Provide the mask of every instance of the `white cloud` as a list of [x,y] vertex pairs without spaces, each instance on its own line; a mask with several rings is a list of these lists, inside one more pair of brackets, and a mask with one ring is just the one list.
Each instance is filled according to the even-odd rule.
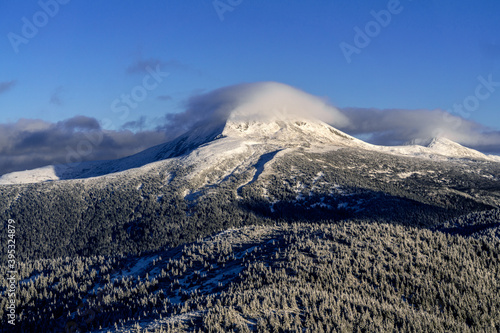
[[445,137],[466,146],[486,152],[500,153],[500,131],[496,131],[478,123],[441,110],[415,110],[393,109],[357,108],[345,108],[341,110],[349,120],[348,125],[338,127],[352,135],[367,137],[371,143],[382,145],[400,145],[412,141],[424,143],[434,137]]
[[287,85],[275,82],[259,82],[234,85],[191,97],[186,104],[186,110],[180,113],[167,115],[165,125],[161,127],[169,133],[187,131],[197,126],[210,124],[217,125],[225,122],[228,118],[235,119],[259,119],[264,120],[276,117],[283,118],[298,117],[319,119],[337,126],[347,126],[349,120],[337,109],[318,97],[309,94]]

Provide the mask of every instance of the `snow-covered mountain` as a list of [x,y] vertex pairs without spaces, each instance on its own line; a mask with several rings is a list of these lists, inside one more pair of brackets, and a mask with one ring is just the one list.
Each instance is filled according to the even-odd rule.
[[[287,120],[276,118],[265,122],[258,119],[242,120],[237,120],[230,118],[225,123],[207,126],[201,126],[169,142],[153,147],[134,155],[116,160],[85,162],[73,164],[48,166],[31,170],[10,173],[0,177],[0,184],[31,183],[64,179],[74,179],[95,177],[123,171],[144,166],[148,164],[173,158],[177,158],[183,161],[188,160],[196,164],[192,159],[197,157],[202,160],[204,156],[210,155],[214,157],[213,162],[222,158],[229,152],[234,152],[246,147],[254,147],[264,154],[270,150],[316,146],[368,147],[365,143],[338,130],[319,120],[309,120],[302,118]],[[191,153],[198,148],[199,152]]]
[[427,147],[431,149],[433,152],[447,156],[459,157],[460,158],[483,159],[488,159],[488,156],[475,150],[465,147],[455,142],[445,138],[435,138]]
[[[225,158],[234,159],[234,155],[238,155],[243,165],[246,157],[256,157],[275,151],[287,149],[291,151],[300,148],[328,150],[348,147],[399,155],[438,159],[456,158],[492,161],[500,161],[500,157],[488,156],[444,138],[436,138],[426,146],[416,145],[394,146],[377,146],[364,142],[337,129],[326,122],[341,124],[346,121],[340,112],[317,98],[285,85],[274,83],[262,83],[257,85],[251,84],[245,86],[245,93],[222,90],[210,98],[223,101],[204,111],[207,115],[190,130],[172,141],[148,149],[135,155],[115,160],[86,162],[66,165],[57,165],[7,174],[0,177],[0,184],[34,183],[48,181],[97,177],[142,167],[152,163],[174,159],[178,162],[206,167],[216,165]],[[204,109],[205,105],[194,105]]]
[[[500,162],[500,157],[486,155],[445,138],[436,138],[426,146],[415,145],[395,146],[379,146],[370,144],[349,135],[317,119],[308,119],[304,117],[295,117],[291,119],[275,117],[264,121],[258,118],[242,120],[232,115],[224,123],[210,126],[201,126],[169,142],[148,149],[135,155],[115,160],[86,162],[63,165],[55,165],[24,171],[10,173],[0,177],[0,184],[33,183],[48,181],[97,177],[136,168],[142,167],[148,164],[173,158],[192,161],[195,165],[194,156],[204,156],[211,155],[214,161],[219,160],[229,152],[236,152],[250,147],[264,154],[270,150],[299,148],[334,149],[346,147],[376,151],[398,155],[439,159],[455,158],[483,160]],[[193,154],[194,150],[200,149],[205,148]]]
[[497,156],[484,154],[476,150],[462,146],[458,143],[443,137],[436,138],[433,138],[424,145],[412,143],[401,146],[372,146],[372,149],[374,149],[393,154],[400,155],[438,159],[454,158],[463,159],[479,160],[500,162],[500,158]]
[[[198,115],[197,125],[176,139],[122,159],[53,166],[5,175],[0,178],[0,192],[0,220],[17,222],[16,238],[22,240],[16,248],[16,256],[22,265],[20,287],[25,296],[19,306],[21,313],[37,313],[23,321],[24,327],[66,327],[75,321],[84,330],[126,332],[141,327],[152,330],[160,323],[190,322],[197,325],[222,312],[221,304],[232,304],[226,318],[241,318],[252,327],[261,322],[259,318],[277,298],[269,283],[288,295],[288,285],[283,288],[282,280],[291,272],[289,287],[297,286],[297,275],[311,283],[309,304],[317,305],[318,281],[323,281],[326,289],[331,290],[332,281],[338,281],[342,288],[347,280],[357,285],[344,288],[346,297],[326,294],[325,299],[351,299],[357,310],[360,297],[349,298],[353,289],[359,290],[359,274],[378,272],[377,268],[366,270],[376,257],[395,266],[385,272],[393,272],[401,267],[401,258],[407,259],[409,267],[414,267],[415,260],[425,259],[424,272],[435,272],[444,263],[456,263],[454,271],[463,266],[463,253],[469,258],[478,282],[494,275],[486,267],[492,267],[490,257],[479,254],[498,249],[498,220],[500,204],[500,165],[493,158],[441,137],[424,144],[389,147],[367,144],[328,124],[342,123],[342,119],[329,119],[319,111],[326,107],[319,101],[286,87],[266,86],[270,91],[252,86],[235,102],[233,92],[218,92],[223,103],[211,104],[206,117]],[[455,239],[455,249],[439,256],[440,250],[450,248],[452,237],[443,237],[443,232],[481,238],[482,242]],[[249,304],[263,304],[262,311],[232,316]],[[271,297],[253,301],[237,296],[259,291]],[[354,257],[358,258],[353,278],[346,280],[340,267],[352,268]],[[392,298],[404,309],[411,308],[397,289]],[[285,305],[283,313],[297,310],[294,295]],[[442,280],[423,277],[422,281],[442,288]],[[428,302],[430,311],[441,314],[439,306]],[[428,253],[433,253],[435,269],[428,265]],[[96,319],[90,324],[87,314],[93,311]],[[423,295],[434,301],[434,294],[424,290]],[[479,289],[488,291],[494,278]],[[241,299],[242,306],[234,307],[234,297]],[[423,284],[410,281],[406,288]],[[477,302],[492,298],[486,293]],[[46,315],[45,304],[54,304]],[[333,269],[328,273],[317,265]],[[318,278],[318,271],[324,272],[324,278]],[[113,324],[117,317],[122,327]],[[337,272],[340,278],[330,279]],[[102,303],[93,300],[102,296]]]
[[212,104],[205,118],[198,115],[197,126],[171,141],[126,158],[110,161],[97,161],[78,164],[53,166],[5,175],[1,179],[0,194],[0,219],[28,220],[45,230],[57,228],[65,242],[50,242],[38,235],[34,227],[18,237],[31,240],[26,244],[44,244],[37,252],[28,247],[24,252],[28,256],[55,256],[64,253],[76,254],[113,253],[122,249],[131,252],[155,250],[160,246],[190,240],[196,230],[202,230],[204,235],[227,226],[238,226],[264,219],[312,221],[354,218],[374,218],[421,226],[436,225],[449,218],[475,211],[500,208],[500,165],[486,156],[445,139],[437,139],[427,146],[414,145],[395,147],[385,147],[368,144],[345,133],[328,124],[342,121],[324,118],[317,110],[324,104],[280,86],[277,93],[251,91],[252,99],[245,93],[243,100]]

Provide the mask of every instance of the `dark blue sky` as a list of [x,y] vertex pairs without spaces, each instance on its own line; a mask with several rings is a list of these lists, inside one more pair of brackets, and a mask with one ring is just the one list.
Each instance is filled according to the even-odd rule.
[[[2,0],[0,6],[0,124],[13,124],[23,118],[55,123],[80,115],[95,118],[105,129],[119,129],[126,123],[141,121],[141,129],[153,128],[164,119],[164,114],[181,112],[186,100],[191,96],[225,86],[246,82],[275,81],[284,83],[329,100],[336,107],[414,110],[448,110],[454,115],[484,126],[483,130],[500,130],[500,2],[496,0],[422,0],[344,1],[316,0],[310,1],[270,0],[149,0],[143,1],[99,0]],[[150,71],[160,71],[155,80]]]

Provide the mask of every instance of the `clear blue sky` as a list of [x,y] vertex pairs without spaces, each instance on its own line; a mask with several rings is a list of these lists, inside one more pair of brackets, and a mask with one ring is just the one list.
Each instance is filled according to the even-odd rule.
[[[415,109],[449,109],[475,93],[479,75],[500,83],[500,1],[444,0],[401,0],[398,6],[387,1],[360,1],[220,0],[218,10],[212,0],[156,0],[136,1],[114,0],[60,0],[58,11],[52,16],[44,13],[39,1],[1,0],[0,5],[0,123],[11,123],[23,118],[36,118],[55,122],[78,115],[113,119],[115,126],[145,116],[151,124],[166,113],[182,111],[182,102],[193,94],[237,83],[270,80],[289,84],[312,94],[328,98],[334,106]],[[171,73],[122,119],[110,108],[113,101],[142,84],[146,71],[134,70],[138,65],[160,63],[162,70]],[[365,30],[367,22],[374,21],[371,11],[387,10],[389,5],[395,7],[390,23],[373,30],[370,44],[352,55],[349,64],[339,45],[343,42],[355,46],[355,27]],[[500,87],[497,87],[467,118],[500,130]],[[39,23],[38,32],[23,36],[25,21]],[[231,9],[221,13],[221,2]],[[41,0],[53,6],[55,0]],[[13,34],[24,39],[21,43]]]

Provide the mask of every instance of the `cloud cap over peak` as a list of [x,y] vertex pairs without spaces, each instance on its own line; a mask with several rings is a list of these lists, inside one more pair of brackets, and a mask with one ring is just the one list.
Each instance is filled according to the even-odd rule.
[[186,102],[186,112],[170,116],[169,120],[174,123],[181,122],[201,123],[210,122],[219,122],[229,120],[268,120],[276,118],[283,119],[305,118],[318,119],[336,126],[344,126],[348,125],[348,119],[338,110],[322,99],[285,84],[274,82],[256,82],[240,84],[222,88],[203,94],[192,97]]

